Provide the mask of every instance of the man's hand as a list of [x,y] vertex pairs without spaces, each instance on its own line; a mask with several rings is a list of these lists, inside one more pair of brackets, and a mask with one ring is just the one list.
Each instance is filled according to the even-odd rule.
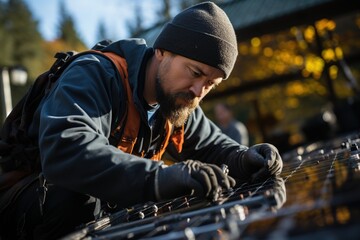
[[286,201],[287,198],[286,191],[285,183],[282,177],[276,176],[275,178],[274,176],[273,189],[275,194],[276,204],[274,207],[276,209],[280,209]]
[[253,181],[259,180],[263,180],[271,176],[277,176],[282,172],[283,163],[280,155],[276,147],[272,145],[267,143],[262,143],[264,144],[259,144],[251,146],[248,150],[246,150],[242,156],[241,162],[242,162],[243,171],[245,171],[245,174],[250,174],[250,180]]
[[282,172],[283,163],[280,155],[276,147],[267,143],[263,143],[252,146],[240,153],[240,157],[233,157],[226,163],[229,167],[230,173],[231,176],[237,179],[241,182],[247,182],[262,181],[271,176],[277,176]]
[[208,198],[212,200],[216,201],[222,188],[227,190],[235,185],[235,180],[224,173],[218,166],[211,164],[206,164],[198,161],[188,160],[170,166],[160,167],[156,173],[155,178],[155,193],[157,200],[170,199],[189,194]]

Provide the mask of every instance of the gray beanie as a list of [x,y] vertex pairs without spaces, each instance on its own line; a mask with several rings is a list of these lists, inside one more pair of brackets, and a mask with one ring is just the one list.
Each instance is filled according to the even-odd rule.
[[228,78],[234,66],[238,54],[236,37],[234,29],[229,19],[224,11],[215,4],[211,2],[204,2],[186,9],[174,17],[172,21],[166,24],[154,43],[154,48],[163,49],[206,64],[222,70],[225,74],[224,79]]

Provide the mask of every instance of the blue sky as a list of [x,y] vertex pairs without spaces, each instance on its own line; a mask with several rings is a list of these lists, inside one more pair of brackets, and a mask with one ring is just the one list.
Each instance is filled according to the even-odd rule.
[[146,19],[145,24],[146,27],[153,25],[156,18],[156,12],[161,1],[155,0],[24,0],[32,12],[35,19],[39,21],[39,25],[38,26],[41,33],[46,40],[52,40],[56,37],[58,28],[57,26],[59,18],[58,14],[59,10],[60,1],[64,1],[66,8],[72,17],[73,17],[78,34],[88,47],[92,46],[96,43],[97,39],[98,26],[100,21],[104,22],[108,34],[111,39],[115,40],[128,37],[126,22],[134,18],[135,5],[141,3],[141,10],[144,17]]

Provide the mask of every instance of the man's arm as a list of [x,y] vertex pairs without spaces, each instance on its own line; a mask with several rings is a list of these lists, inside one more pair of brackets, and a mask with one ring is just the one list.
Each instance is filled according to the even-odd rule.
[[180,160],[191,159],[196,159],[204,162],[218,165],[225,164],[229,166],[229,174],[233,177],[242,181],[254,180],[274,175],[279,175],[282,169],[282,161],[280,155],[275,147],[270,144],[260,144],[249,147],[237,143],[229,137],[221,132],[219,128],[210,120],[206,117],[199,106],[191,115],[185,127],[185,140],[182,153],[178,155],[171,147],[169,150],[170,154],[176,159]]
[[94,196],[110,202],[120,204],[125,206],[144,201],[150,198],[153,193],[151,188],[153,176],[160,163],[127,154],[109,144],[108,138],[116,119],[121,119],[120,113],[124,112],[121,105],[123,93],[120,79],[116,75],[116,71],[110,62],[103,58],[92,55],[86,55],[75,62],[65,71],[44,103],[40,118],[39,143],[44,175],[50,182],[74,191]]
[[226,135],[221,132],[217,125],[207,118],[199,106],[190,116],[185,126],[185,136],[183,150],[180,155],[176,154],[176,150],[170,149],[171,155],[178,160],[197,159],[203,162],[215,164],[219,166],[225,162],[228,157],[232,158],[234,152],[241,152],[247,149],[248,147],[241,145]]

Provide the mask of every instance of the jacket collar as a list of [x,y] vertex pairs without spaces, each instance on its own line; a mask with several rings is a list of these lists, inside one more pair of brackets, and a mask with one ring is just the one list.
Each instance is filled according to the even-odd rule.
[[134,102],[140,114],[141,118],[147,119],[146,111],[145,113],[144,109],[143,104],[141,100],[143,97],[138,95],[143,93],[139,91],[139,87],[143,86],[145,80],[144,77],[145,75],[141,72],[143,68],[144,63],[145,65],[148,58],[149,51],[153,52],[152,48],[148,47],[145,40],[137,38],[130,39],[120,40],[112,43],[103,49],[102,51],[108,51],[116,53],[125,58],[127,62],[128,68],[128,74],[129,78],[130,86],[133,92]]

